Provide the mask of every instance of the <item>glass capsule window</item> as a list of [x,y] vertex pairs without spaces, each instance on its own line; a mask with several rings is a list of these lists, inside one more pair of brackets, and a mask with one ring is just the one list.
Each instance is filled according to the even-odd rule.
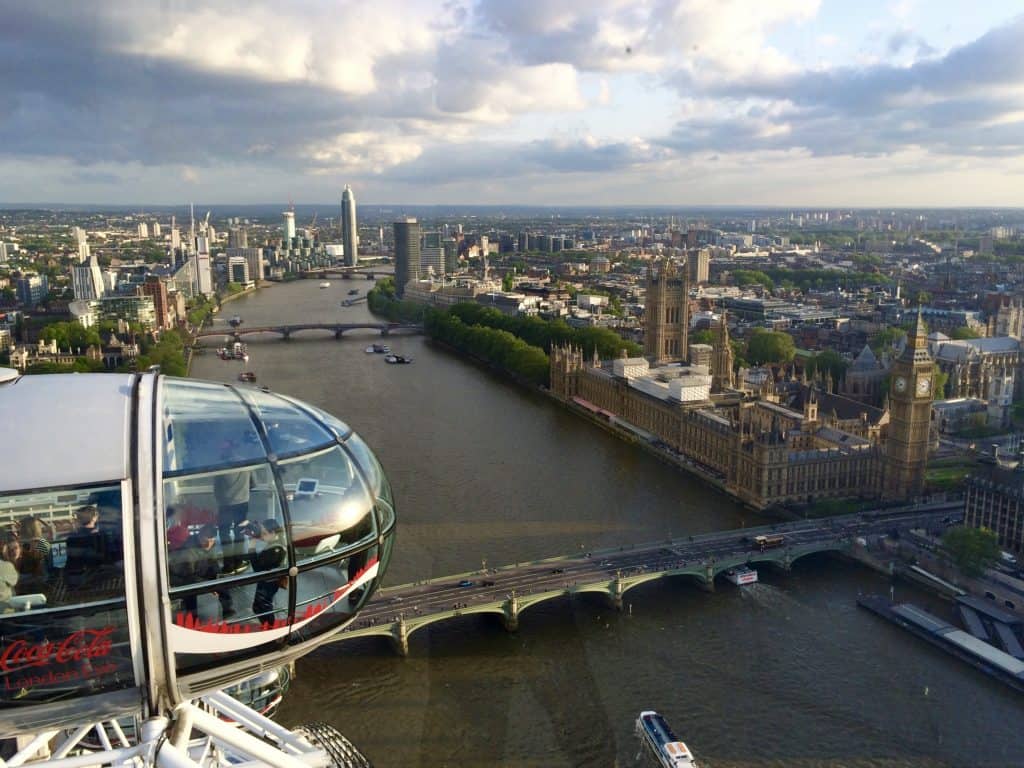
[[391,487],[382,467],[376,457],[363,440],[356,433],[352,433],[345,443],[345,447],[354,457],[366,476],[371,491],[377,500],[380,530],[389,530],[395,522],[394,511],[394,501]]
[[72,697],[134,687],[134,679],[125,596],[122,490],[120,482],[97,486],[53,489],[0,496],[0,650],[0,709],[59,701]]
[[163,426],[164,432],[164,454],[163,469],[165,474],[209,469],[266,458],[266,451],[249,411],[233,390],[222,385],[175,379],[174,383],[164,388]]
[[244,389],[239,392],[252,409],[264,427],[270,451],[279,456],[303,452],[322,447],[335,441],[334,436],[294,405],[280,397],[254,389]]
[[200,671],[233,659],[259,655],[280,646],[305,642],[348,621],[373,593],[383,574],[394,518],[390,485],[373,453],[344,423],[314,407],[270,393],[164,377],[163,381],[164,502],[167,581],[171,608],[171,641],[179,674]]
[[321,409],[286,396],[280,396],[284,399],[310,414],[338,438],[344,439],[348,437],[352,432],[351,428],[346,424],[336,417]]
[[300,561],[329,556],[374,536],[373,510],[374,504],[352,461],[341,448],[336,446],[325,451],[281,462],[279,467],[290,510],[290,525],[297,557]]

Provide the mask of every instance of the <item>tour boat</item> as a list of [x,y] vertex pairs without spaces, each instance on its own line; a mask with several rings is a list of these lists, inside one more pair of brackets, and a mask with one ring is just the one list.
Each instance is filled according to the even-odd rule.
[[729,581],[738,586],[755,583],[759,580],[757,571],[744,565],[741,565],[734,568],[728,569],[725,574],[726,577]]
[[391,354],[390,346],[375,343],[365,348],[365,353],[370,354],[374,353],[379,354]]
[[642,742],[651,752],[663,768],[698,768],[687,746],[676,737],[662,716],[654,711],[642,711],[636,721],[636,731]]
[[246,344],[239,342],[234,342],[231,347],[226,347],[218,349],[218,356],[223,360],[241,360],[246,363],[249,359]]
[[330,287],[330,282],[328,281],[324,281],[319,284],[319,288],[324,289]]
[[239,381],[246,382],[256,382],[256,374],[251,371],[245,371],[238,374]]
[[356,289],[352,289],[348,291],[348,295],[351,296],[356,295],[359,293],[359,289],[357,287]]
[[241,325],[243,321],[239,315],[235,315],[229,320],[229,324],[233,327],[237,327]]
[[408,358],[401,355],[395,354],[390,354],[385,357],[385,362],[391,364],[408,364],[413,362],[412,358]]

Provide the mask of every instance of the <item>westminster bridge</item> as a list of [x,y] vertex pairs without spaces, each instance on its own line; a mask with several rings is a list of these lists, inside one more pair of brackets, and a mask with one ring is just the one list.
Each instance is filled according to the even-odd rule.
[[195,341],[206,338],[228,338],[237,342],[241,337],[262,334],[276,334],[286,340],[290,339],[293,334],[304,331],[327,331],[339,339],[347,332],[358,330],[369,330],[379,332],[383,337],[396,333],[421,333],[423,329],[420,324],[397,323],[354,322],[356,323],[316,323],[286,324],[266,326],[243,326],[223,328],[217,330],[209,329],[201,331],[194,336]]
[[[864,551],[856,540],[881,534],[897,534],[917,528],[938,529],[963,516],[963,502],[958,500],[880,511],[710,533],[576,555],[560,557],[420,581],[380,590],[359,614],[358,618],[332,640],[336,642],[366,637],[384,637],[401,656],[409,653],[409,637],[419,629],[453,618],[477,614],[496,616],[508,631],[517,631],[521,612],[534,605],[566,596],[595,594],[612,607],[621,611],[626,593],[643,584],[662,579],[679,577],[693,582],[706,591],[714,591],[715,579],[735,566],[765,564],[786,571],[801,557],[830,550],[856,556]],[[785,538],[781,545],[760,550],[754,542],[754,536],[780,533]]]

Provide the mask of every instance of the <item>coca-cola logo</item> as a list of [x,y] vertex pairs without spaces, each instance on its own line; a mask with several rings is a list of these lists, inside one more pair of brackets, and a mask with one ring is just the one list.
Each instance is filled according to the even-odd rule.
[[32,645],[27,640],[17,640],[6,647],[0,655],[0,672],[11,672],[28,667],[43,667],[55,663],[62,664],[74,661],[89,660],[107,656],[112,651],[112,637],[115,627],[110,626],[100,629],[84,629],[76,631],[58,642],[46,641]]

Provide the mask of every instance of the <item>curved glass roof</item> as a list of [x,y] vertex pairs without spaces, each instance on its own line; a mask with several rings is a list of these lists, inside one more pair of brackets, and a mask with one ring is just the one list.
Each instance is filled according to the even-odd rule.
[[[394,501],[390,485],[378,460],[368,446],[348,425],[321,409],[298,400],[259,389],[162,376],[163,474],[165,478],[214,472],[268,462],[275,464],[288,492],[298,487],[302,479],[292,468],[301,466],[310,476],[316,455],[338,445],[353,468],[351,477],[332,479],[333,473],[322,467],[320,480],[349,488],[347,503],[352,506],[354,488],[366,486],[358,506],[367,511],[380,503],[378,525],[381,534],[394,524]],[[307,457],[300,465],[294,461]]]

